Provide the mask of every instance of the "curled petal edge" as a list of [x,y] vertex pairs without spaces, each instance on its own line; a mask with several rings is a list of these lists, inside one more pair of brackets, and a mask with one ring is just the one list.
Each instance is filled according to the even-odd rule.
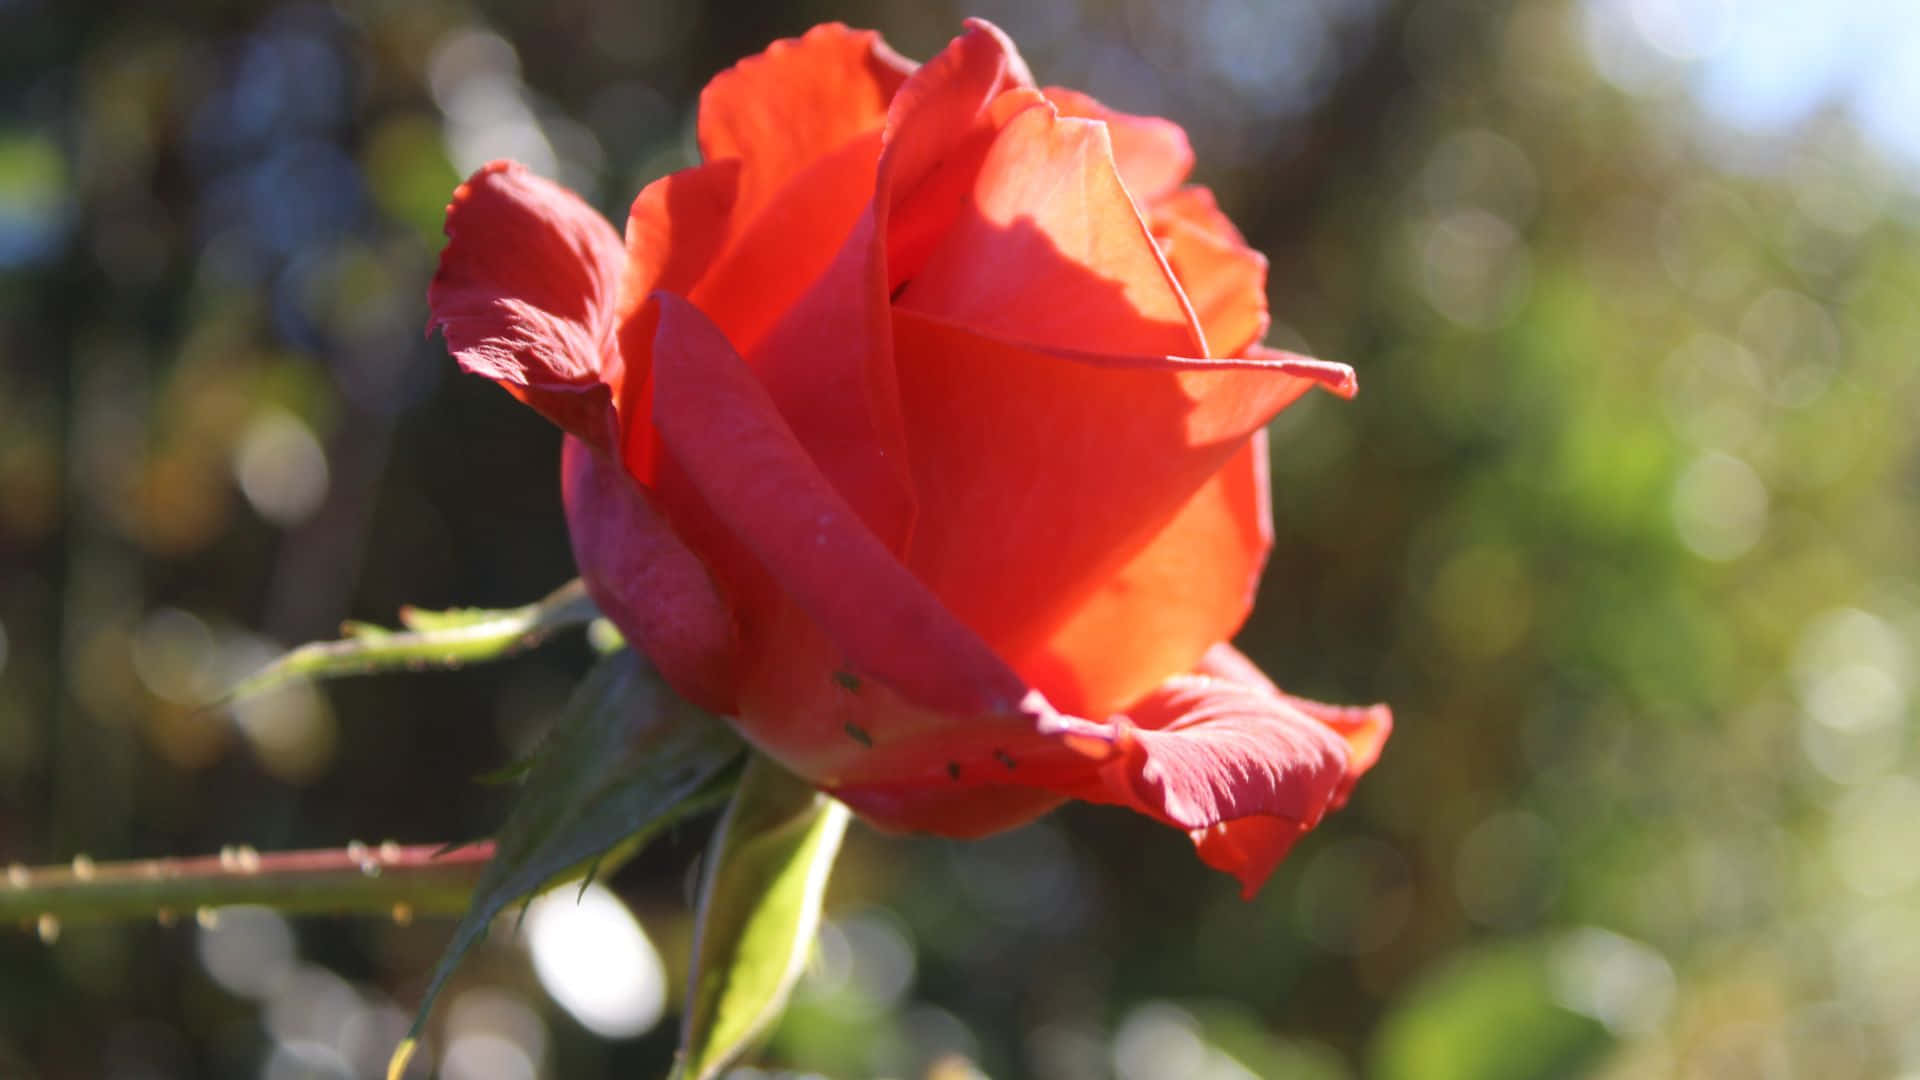
[[513,161],[490,162],[457,188],[447,208],[445,230],[449,240],[429,288],[430,328],[441,330],[454,357],[465,370],[491,379],[559,426],[606,450],[618,441],[614,405],[624,373],[613,335],[618,288],[625,266],[625,248],[609,222],[576,195]]
[[1356,781],[1376,762],[1393,726],[1386,706],[1350,707],[1329,706],[1280,693],[1256,668],[1228,646],[1215,646],[1193,675],[1176,676],[1120,717],[1102,725],[1067,717],[1042,725],[1099,763],[1096,779],[1067,791],[1076,799],[1123,805],[1188,833],[1204,863],[1238,878],[1245,898],[1253,897],[1299,838],[1329,812],[1344,804]]

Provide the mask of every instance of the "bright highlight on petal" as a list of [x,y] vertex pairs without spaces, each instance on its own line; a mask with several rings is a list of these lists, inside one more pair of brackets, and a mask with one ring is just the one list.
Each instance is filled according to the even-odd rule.
[[1105,124],[1056,116],[1049,109],[1031,108],[1014,115],[1001,129],[980,168],[971,196],[921,271],[899,297],[899,306],[1006,339],[1099,352],[1206,355],[1186,300],[1139,217],[1115,167]]

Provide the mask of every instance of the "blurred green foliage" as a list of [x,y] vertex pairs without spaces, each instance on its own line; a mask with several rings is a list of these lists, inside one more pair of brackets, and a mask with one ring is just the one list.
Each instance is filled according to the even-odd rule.
[[[213,721],[194,706],[280,647],[412,605],[518,605],[573,576],[557,501],[557,435],[493,387],[462,377],[421,329],[444,201],[461,174],[491,156],[521,156],[615,216],[645,180],[690,162],[694,95],[714,70],[825,17],[880,27],[903,53],[928,56],[973,12],[1002,22],[1041,77],[1184,123],[1222,203],[1272,261],[1273,342],[1353,364],[1364,388],[1354,403],[1312,396],[1275,423],[1277,550],[1242,647],[1295,693],[1393,704],[1399,726],[1379,767],[1250,905],[1195,863],[1183,838],[1117,811],[1083,807],[975,845],[850,833],[817,959],[767,1057],[837,1077],[959,1075],[961,1059],[995,1078],[1887,1076],[1920,1068],[1920,780],[1913,742],[1920,614],[1920,251],[1914,182],[1832,109],[1764,138],[1714,127],[1691,101],[1684,57],[1626,79],[1613,45],[1655,6],[1580,0],[1456,2],[799,3],[776,7],[571,0],[541,3],[4,2],[0,22],[0,862],[477,837],[499,826],[506,795],[469,779],[523,756],[589,661],[576,643],[486,669],[289,692]],[[268,980],[234,984],[207,960],[211,930],[142,926],[0,936],[0,1076],[377,1076],[449,927],[301,920]],[[448,1020],[428,1033],[448,1076],[627,1076],[667,1061],[672,1021],[627,1041],[598,1039],[544,997],[510,935],[496,935],[453,981]],[[651,849],[615,879],[675,972],[684,970],[695,829]],[[482,1034],[520,1054],[488,1073],[453,1051]]]

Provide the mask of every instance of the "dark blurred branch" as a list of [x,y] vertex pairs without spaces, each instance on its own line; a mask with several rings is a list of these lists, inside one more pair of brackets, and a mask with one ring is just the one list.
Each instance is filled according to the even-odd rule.
[[188,912],[199,917],[223,905],[259,904],[294,913],[376,913],[402,919],[418,915],[456,915],[465,910],[472,889],[494,850],[489,841],[446,851],[438,845],[354,844],[337,848],[264,854],[245,847],[229,848],[214,856],[151,859],[95,864],[82,856],[69,865],[40,867],[9,866],[0,887],[0,925],[17,924],[51,938],[66,923],[158,918],[165,922]]

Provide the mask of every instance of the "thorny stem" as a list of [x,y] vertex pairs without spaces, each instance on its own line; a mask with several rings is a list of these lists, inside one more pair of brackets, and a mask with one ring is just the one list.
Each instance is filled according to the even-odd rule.
[[437,844],[403,846],[390,842],[372,846],[356,842],[339,848],[262,854],[248,847],[228,847],[216,856],[158,858],[96,864],[82,855],[68,865],[40,867],[8,866],[0,883],[0,929],[14,924],[52,940],[63,924],[153,918],[166,923],[185,914],[209,920],[224,905],[261,904],[291,913],[376,913],[405,921],[416,915],[457,915],[465,910],[476,882],[495,849],[490,841],[447,851]]

